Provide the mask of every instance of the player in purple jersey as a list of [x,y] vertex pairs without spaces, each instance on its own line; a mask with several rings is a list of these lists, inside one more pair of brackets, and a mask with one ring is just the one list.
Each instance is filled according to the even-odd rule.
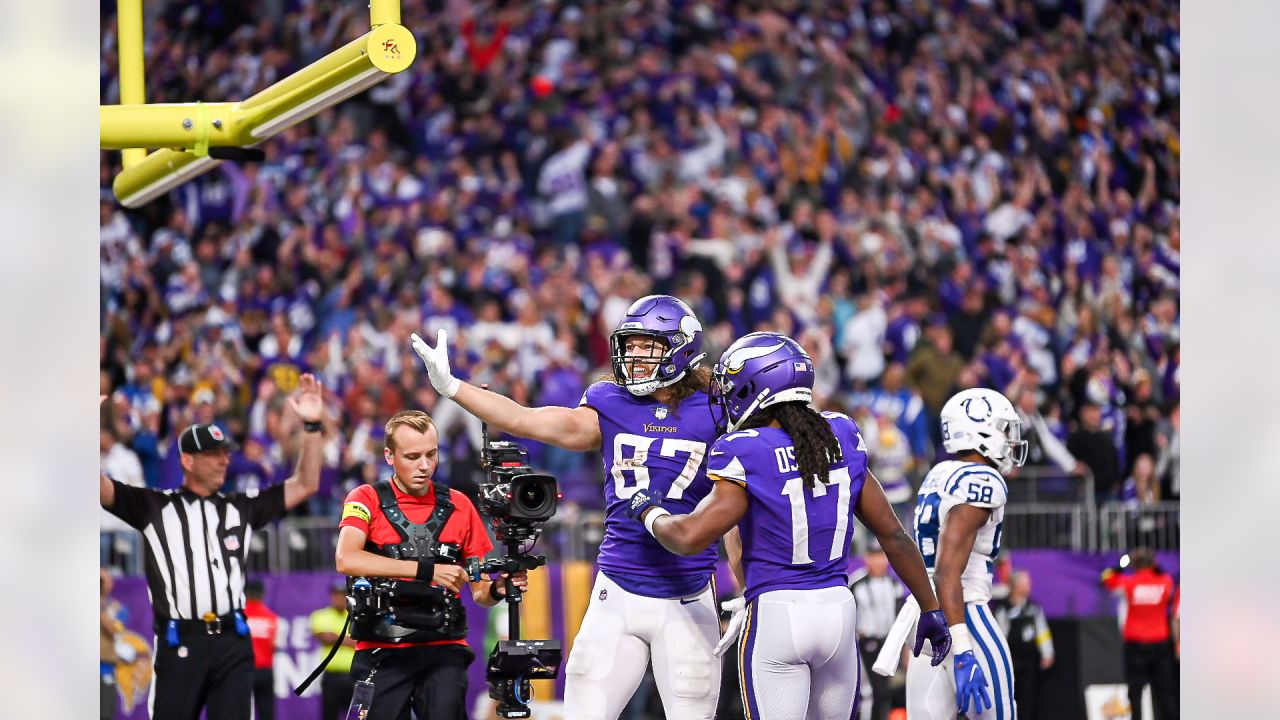
[[713,651],[720,637],[712,576],[717,555],[710,542],[697,553],[675,556],[626,516],[627,503],[637,491],[659,491],[678,512],[691,512],[712,489],[705,470],[706,449],[719,433],[709,398],[710,371],[702,362],[702,326],[686,304],[671,296],[657,295],[637,299],[610,338],[613,378],[589,386],[578,407],[524,407],[508,398],[458,380],[450,374],[444,330],[433,348],[413,334],[413,348],[422,357],[435,390],[504,432],[574,450],[601,450],[605,469],[606,526],[591,601],[566,663],[565,716],[577,720],[615,720],[642,680],[650,660],[667,719],[711,719],[715,715],[721,674],[719,657]]
[[663,498],[657,490],[636,491],[627,508],[665,548],[682,555],[698,555],[736,526],[740,533],[741,568],[746,602],[739,645],[740,679],[747,718],[849,718],[857,702],[858,652],[855,635],[855,602],[847,587],[852,520],[856,515],[876,536],[890,561],[924,611],[918,628],[915,649],[917,656],[927,638],[933,644],[933,664],[943,662],[951,640],[919,551],[898,520],[878,481],[867,469],[867,452],[855,422],[840,413],[820,413],[811,407],[814,370],[810,357],[794,340],[776,333],[751,333],[729,346],[713,371],[713,396],[722,408],[730,432],[716,441],[709,456],[708,475],[714,482],[708,500],[690,513]]

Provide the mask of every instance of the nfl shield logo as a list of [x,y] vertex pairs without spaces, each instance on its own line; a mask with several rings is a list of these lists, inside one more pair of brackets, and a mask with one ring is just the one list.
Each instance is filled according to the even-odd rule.
[[601,589],[601,590],[598,597],[602,601],[607,599],[607,589]]
[[654,409],[655,417],[659,420],[665,419],[668,414],[668,408],[662,406]]
[[240,543],[238,537],[234,535],[231,535],[224,538],[224,545],[229,552],[237,552],[240,547]]

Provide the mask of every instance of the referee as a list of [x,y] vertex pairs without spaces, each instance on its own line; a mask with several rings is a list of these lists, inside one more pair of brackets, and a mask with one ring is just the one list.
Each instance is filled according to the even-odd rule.
[[288,401],[302,422],[301,453],[295,475],[282,484],[271,486],[258,493],[220,493],[226,477],[232,443],[217,425],[195,424],[183,430],[178,442],[184,479],[180,489],[164,491],[135,487],[100,476],[100,502],[103,507],[143,533],[146,576],[153,608],[156,643],[149,716],[161,720],[196,720],[205,707],[207,720],[249,720],[253,673],[253,653],[244,611],[245,558],[253,530],[272,522],[316,492],[322,461],[323,388],[313,375],[301,375],[298,391]]
[[888,574],[889,564],[887,557],[881,548],[872,548],[864,557],[867,566],[854,574],[850,586],[855,599],[856,613],[855,629],[863,667],[870,682],[872,693],[872,720],[886,720],[890,711],[890,697],[889,678],[869,670],[875,661],[896,618],[904,593],[902,584]]

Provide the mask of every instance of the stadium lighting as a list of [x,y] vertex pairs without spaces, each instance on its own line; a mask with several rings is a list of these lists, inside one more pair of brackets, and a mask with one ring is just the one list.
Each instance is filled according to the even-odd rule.
[[[142,45],[141,21],[124,23],[120,30],[122,104],[100,106],[100,148],[123,150],[124,168],[113,182],[113,191],[122,206],[136,208],[217,166],[221,161],[210,156],[209,148],[249,148],[409,67],[416,56],[416,39],[400,22],[399,0],[371,0],[370,5],[371,31],[241,102],[144,104],[141,62],[125,62],[126,56],[138,59]],[[119,0],[121,16],[140,16],[141,0]],[[162,148],[144,157],[142,148]]]

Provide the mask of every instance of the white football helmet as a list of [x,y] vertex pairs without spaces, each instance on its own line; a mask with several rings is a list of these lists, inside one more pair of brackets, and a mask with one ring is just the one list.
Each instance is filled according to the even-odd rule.
[[956,394],[945,403],[940,415],[944,449],[949,453],[972,450],[996,462],[1000,473],[1007,473],[1014,467],[1021,467],[1027,458],[1028,444],[1021,436],[1021,418],[1009,400],[999,392],[984,388],[972,388]]

